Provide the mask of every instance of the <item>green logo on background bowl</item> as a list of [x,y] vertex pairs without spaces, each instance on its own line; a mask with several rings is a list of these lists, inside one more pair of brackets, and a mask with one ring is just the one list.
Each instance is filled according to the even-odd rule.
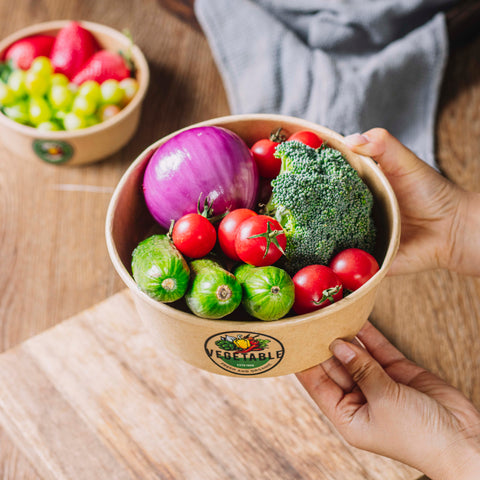
[[64,163],[72,158],[74,151],[73,146],[66,141],[37,139],[33,141],[33,149],[37,156],[44,161],[55,164]]
[[205,343],[205,351],[208,357],[218,366],[224,370],[239,375],[257,375],[272,369],[282,360],[284,353],[284,348],[280,341],[270,336],[253,332],[239,331],[230,331],[216,334],[208,338]]

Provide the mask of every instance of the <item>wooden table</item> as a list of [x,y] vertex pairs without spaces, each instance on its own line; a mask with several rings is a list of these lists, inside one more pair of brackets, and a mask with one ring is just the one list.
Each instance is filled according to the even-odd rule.
[[[84,167],[56,167],[40,162],[27,162],[0,148],[0,257],[1,261],[0,292],[0,350],[4,352],[72,316],[68,322],[23,344],[0,357],[0,383],[24,393],[18,404],[26,406],[36,384],[26,373],[33,372],[32,359],[49,358],[56,344],[48,342],[69,338],[79,324],[85,325],[94,318],[103,318],[117,304],[134,317],[127,292],[116,294],[124,288],[109,261],[104,241],[104,218],[111,192],[129,163],[148,145],[169,132],[198,121],[229,113],[225,93],[207,44],[202,34],[179,21],[153,0],[136,1],[123,0],[68,2],[57,0],[0,2],[0,38],[28,24],[55,19],[73,18],[100,22],[119,29],[128,27],[149,60],[152,79],[137,135],[124,149],[104,162]],[[480,309],[480,280],[443,271],[387,279],[381,289],[371,320],[407,355],[457,386],[480,407],[480,352],[478,348]],[[437,131],[439,164],[447,176],[466,189],[480,191],[480,65],[478,61],[480,43],[478,39],[454,49],[447,69],[439,109]],[[8,418],[2,418],[13,438],[0,429],[0,472],[4,479],[35,479],[47,475],[40,446],[34,457],[26,451]],[[315,463],[315,451],[313,447],[309,459],[291,470],[294,460],[280,449],[286,444],[271,441],[269,455],[285,455],[285,463],[275,456],[275,463],[284,474],[276,478],[323,478]],[[351,464],[351,478],[383,478],[378,466],[397,468],[361,452]],[[147,460],[137,451],[136,478],[195,478],[192,463],[191,477],[182,476],[180,467],[142,476]],[[215,388],[225,387],[226,398],[235,393],[222,377],[214,377],[201,372],[191,386],[209,385]],[[157,380],[149,378],[144,388],[152,383],[178,400],[183,398],[171,379]],[[315,419],[313,425],[328,444],[343,448],[341,441],[330,428],[325,434],[325,423]],[[281,384],[289,398],[308,403],[292,377]],[[245,415],[251,411],[252,394],[240,396],[248,404],[238,407]],[[57,408],[63,399],[72,399],[67,391],[51,398]],[[106,429],[102,438],[123,438],[118,430]],[[412,472],[398,467],[396,478],[411,478]],[[14,407],[18,399],[1,397],[0,403]],[[210,478],[223,478],[213,465]],[[110,465],[99,448],[98,461]],[[253,461],[262,466],[262,457],[252,454]],[[193,375],[188,365],[178,372]],[[114,341],[103,329],[104,342]],[[25,373],[25,378],[11,377],[17,371]],[[68,354],[63,344],[57,357]],[[232,457],[247,469],[241,456]],[[106,303],[84,312],[95,304],[106,299]],[[132,325],[121,323],[127,334]],[[43,431],[40,439],[50,438]]]

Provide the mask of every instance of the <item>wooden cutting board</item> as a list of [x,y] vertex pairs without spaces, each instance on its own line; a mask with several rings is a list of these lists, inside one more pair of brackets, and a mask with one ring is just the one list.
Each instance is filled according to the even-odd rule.
[[0,355],[0,421],[43,479],[59,480],[196,479],[217,480],[255,478],[280,479],[320,479],[343,480],[370,479],[409,480],[419,477],[418,472],[385,458],[349,447],[318,410],[293,376],[261,379],[224,377],[198,370],[153,344],[136,313],[130,294],[122,291],[98,305],[25,342],[16,348]]

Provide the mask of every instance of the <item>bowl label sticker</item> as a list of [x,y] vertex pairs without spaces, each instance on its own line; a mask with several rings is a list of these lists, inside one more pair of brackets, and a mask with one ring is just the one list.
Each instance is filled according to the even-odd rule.
[[282,359],[284,355],[284,348],[281,342],[270,336],[258,333],[243,331],[229,331],[216,334],[208,338],[205,343],[205,351],[208,357],[218,366],[224,370],[239,375],[257,375],[270,370],[276,366]]
[[72,145],[67,142],[58,140],[51,140],[35,139],[33,142],[33,150],[39,158],[49,163],[57,164],[67,162],[73,155],[74,150]]

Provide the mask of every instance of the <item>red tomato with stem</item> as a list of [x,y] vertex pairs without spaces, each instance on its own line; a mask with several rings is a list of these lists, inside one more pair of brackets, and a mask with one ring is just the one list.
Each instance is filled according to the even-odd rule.
[[200,258],[208,254],[213,248],[216,242],[216,230],[210,221],[205,217],[197,213],[191,213],[185,215],[175,222],[173,228],[171,235],[173,243],[182,254],[191,258]]
[[322,265],[309,265],[298,271],[292,278],[295,286],[295,299],[293,309],[299,315],[311,312],[325,307],[343,298],[343,287],[340,278],[329,267]]
[[274,157],[275,150],[278,144],[284,141],[286,137],[282,134],[282,129],[280,128],[271,133],[269,138],[264,138],[259,140],[252,145],[251,150],[255,160],[258,170],[260,176],[264,178],[271,179],[275,178],[279,174],[281,167],[281,159]]
[[362,249],[354,248],[349,248],[338,253],[331,261],[329,265],[341,280],[344,288],[353,291],[359,288],[371,278],[379,269],[378,263],[372,255]]
[[296,140],[309,146],[313,148],[318,148],[322,145],[323,141],[320,137],[314,133],[309,131],[300,131],[291,135],[288,139],[288,141]]
[[256,266],[269,266],[276,262],[282,255],[286,246],[286,236],[279,222],[273,218],[265,215],[257,215],[243,221],[239,227],[235,239],[235,249],[238,256],[243,262]]
[[223,252],[230,258],[239,262],[240,259],[237,254],[235,248],[235,238],[240,224],[246,219],[257,215],[257,213],[252,210],[244,208],[240,208],[229,212],[221,221],[218,227],[218,236],[219,244]]

